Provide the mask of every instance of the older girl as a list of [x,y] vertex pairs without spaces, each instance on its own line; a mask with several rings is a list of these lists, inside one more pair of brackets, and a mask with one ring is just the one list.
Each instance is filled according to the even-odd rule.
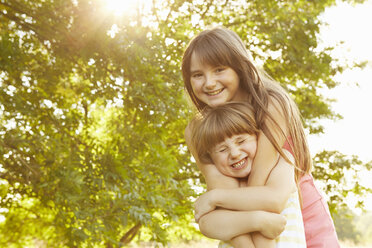
[[[261,186],[265,184],[270,173],[276,164],[278,156],[286,157],[282,150],[284,146],[290,147],[294,156],[296,169],[295,178],[299,186],[302,197],[302,212],[305,230],[307,247],[339,247],[336,232],[326,203],[315,186],[311,172],[311,159],[298,108],[294,102],[279,84],[261,72],[253,65],[251,57],[237,34],[230,30],[222,28],[203,31],[191,41],[184,53],[182,64],[182,71],[186,89],[196,108],[200,111],[206,106],[213,107],[232,101],[245,101],[254,108],[256,122],[260,131],[258,138],[258,148],[252,168],[251,174],[248,180],[248,186]],[[219,188],[227,188],[233,183],[222,175],[213,164],[201,163],[194,150],[191,146],[191,129],[189,125],[185,131],[186,141],[197,162],[198,166],[206,180],[208,189]],[[252,210],[261,210],[279,213],[283,210],[288,194],[274,188],[271,194],[262,195],[258,197],[267,202],[257,205],[251,203]]]

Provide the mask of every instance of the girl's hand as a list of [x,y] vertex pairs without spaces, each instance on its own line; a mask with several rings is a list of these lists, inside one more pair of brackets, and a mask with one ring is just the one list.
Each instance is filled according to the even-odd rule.
[[261,229],[260,233],[267,238],[271,239],[275,239],[276,238],[284,231],[286,223],[286,221],[285,217],[279,214],[268,212],[261,211],[262,215],[261,217],[260,215],[261,225]]
[[217,194],[218,189],[215,189],[208,191],[200,196],[196,201],[195,204],[195,221],[198,223],[201,217],[210,212],[216,209],[216,205],[214,200],[215,196],[216,192]]

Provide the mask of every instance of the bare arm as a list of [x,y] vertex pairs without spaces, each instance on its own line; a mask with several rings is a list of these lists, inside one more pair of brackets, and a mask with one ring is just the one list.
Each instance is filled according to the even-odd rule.
[[[257,152],[255,158],[253,162],[252,170],[250,176],[248,180],[248,186],[264,186],[270,173],[276,164],[279,154],[273,145],[263,132],[261,131],[258,137],[258,145]],[[268,110],[269,112],[277,123],[279,125],[280,129],[273,123],[267,119],[265,122],[280,147],[284,144],[287,133],[286,120],[285,122],[284,116],[281,110],[277,106],[281,105],[275,100],[269,103]],[[283,130],[285,135],[284,137],[281,133],[279,129]]]
[[[257,205],[260,207],[265,206],[269,208],[273,206],[281,206],[280,209],[275,209],[278,213],[282,211],[291,193],[296,190],[296,185],[294,179],[294,170],[293,166],[289,164],[281,157],[279,162],[270,175],[266,185],[262,187],[245,187],[233,189],[215,189],[206,193],[200,197],[196,203],[196,218],[198,218],[200,206],[207,202],[208,205],[222,207],[226,209],[230,209],[235,211],[225,210],[216,210],[201,216],[199,224],[201,230],[206,236],[221,239],[225,239],[232,236],[240,235],[246,231],[251,231],[252,239],[255,247],[274,247],[275,243],[272,239],[276,237],[272,234],[279,235],[284,229],[284,222],[281,230],[277,229],[279,225],[271,226],[276,221],[282,221],[285,219],[281,215],[265,216],[273,219],[269,223],[264,221],[264,218],[260,217],[261,223],[263,229],[253,233],[249,228],[253,227],[257,228],[257,223],[255,223],[255,217],[263,214],[270,214],[269,212],[251,211],[246,211],[247,209],[252,210],[251,207]],[[246,238],[242,236],[238,236],[236,241],[239,245],[240,240]],[[268,198],[273,200],[271,202],[266,200],[261,200]],[[277,202],[279,199],[286,199],[282,202]],[[266,231],[271,233],[264,233]]]
[[286,162],[282,157],[279,162],[272,172],[265,186],[257,186],[245,187],[234,189],[215,189],[214,202],[216,206],[236,210],[243,210],[247,211],[254,210],[261,210],[279,213],[283,210],[290,194],[296,190],[296,185],[294,179],[294,167]]
[[201,231],[205,236],[216,239],[223,240],[230,240],[240,235],[257,231],[262,233],[265,236],[272,239],[276,238],[284,229],[286,222],[284,217],[278,214],[261,211],[235,211],[220,209],[208,213],[202,217],[199,222],[199,226]]
[[[290,194],[296,190],[296,185],[294,179],[294,167],[288,163],[281,157],[277,165],[273,170],[265,186],[258,186],[244,187],[229,189],[214,189],[205,193],[199,197],[195,205],[195,218],[197,219],[210,211],[214,210],[217,207],[240,211],[253,211],[260,210],[279,213],[283,210]],[[291,157],[288,151],[284,151],[288,157]]]

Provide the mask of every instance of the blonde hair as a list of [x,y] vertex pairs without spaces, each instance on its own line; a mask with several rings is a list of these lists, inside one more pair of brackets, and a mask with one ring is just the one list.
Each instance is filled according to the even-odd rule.
[[[295,160],[296,174],[296,182],[302,174],[310,172],[312,165],[311,158],[303,127],[300,113],[297,106],[287,93],[281,86],[262,71],[259,71],[253,64],[251,56],[246,49],[243,42],[235,32],[224,28],[216,28],[204,31],[192,39],[185,51],[182,62],[182,73],[186,89],[192,101],[200,113],[206,106],[205,102],[200,101],[193,92],[190,80],[191,76],[190,72],[191,58],[194,54],[203,63],[213,66],[227,66],[232,68],[239,76],[240,81],[239,84],[240,89],[246,92],[247,100],[254,110],[254,114],[258,129],[262,130],[283,158],[287,158],[275,139],[272,132],[268,127],[268,122],[279,128],[281,134],[287,141],[292,149]],[[285,132],[281,129],[268,110],[269,100],[275,99],[283,113],[288,131],[288,137],[285,137]],[[292,139],[289,142],[288,138]]]
[[246,133],[257,136],[259,131],[255,121],[252,108],[248,103],[240,102],[228,102],[228,103],[212,108],[207,108],[203,110],[201,114],[193,119],[191,127],[192,135],[192,146],[194,147],[201,162],[206,163],[213,163],[210,154],[215,146],[223,141],[227,138],[229,138],[235,135]]

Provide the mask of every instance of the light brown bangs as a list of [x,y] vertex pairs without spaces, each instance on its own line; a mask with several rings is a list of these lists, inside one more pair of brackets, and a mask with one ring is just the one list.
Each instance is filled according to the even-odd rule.
[[209,152],[218,144],[222,142],[227,138],[240,134],[247,133],[256,135],[257,131],[254,125],[233,110],[232,112],[227,109],[219,109],[214,111],[211,115],[207,116],[200,130],[205,135],[201,135],[200,140],[200,145],[205,147],[205,149]]
[[203,39],[199,40],[197,45],[195,47],[193,52],[198,59],[202,64],[207,64],[213,66],[227,66],[232,67],[232,63],[233,59],[232,60],[231,52],[227,45],[222,42],[214,37],[203,37]]

